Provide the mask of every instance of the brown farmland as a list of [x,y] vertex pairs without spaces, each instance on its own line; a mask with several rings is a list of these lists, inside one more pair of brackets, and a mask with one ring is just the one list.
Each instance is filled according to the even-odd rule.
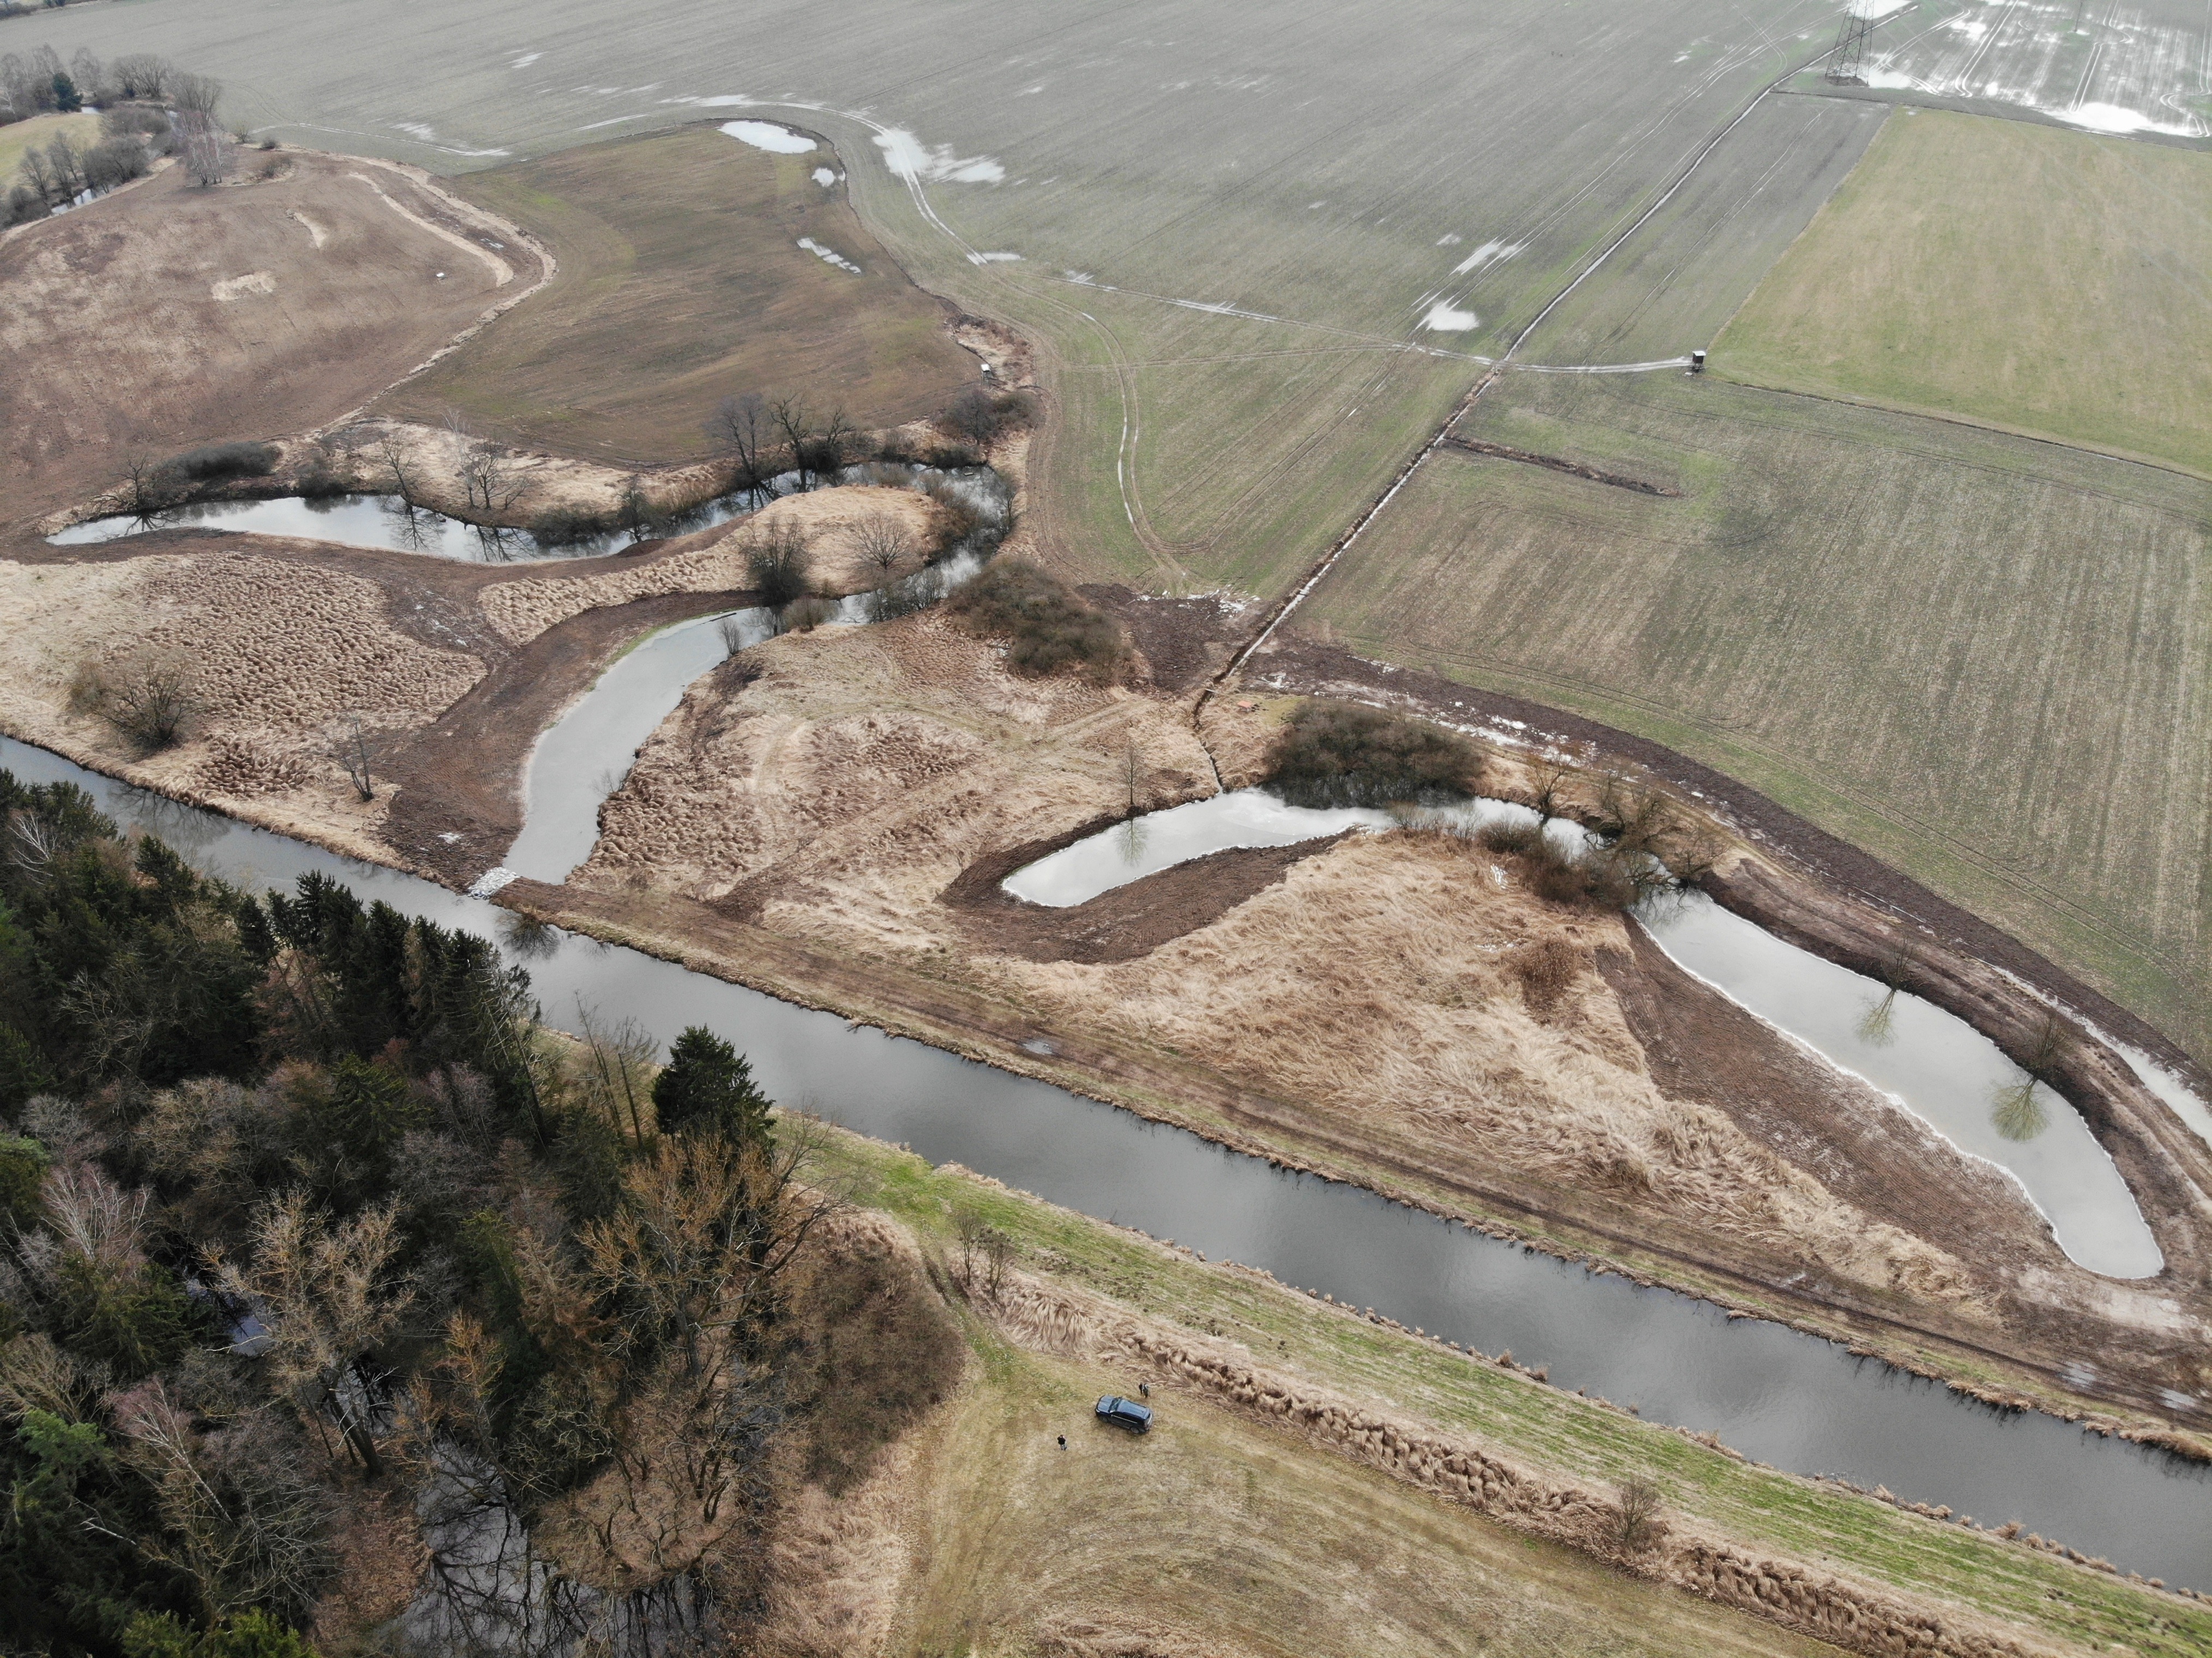
[[199,444],[288,435],[337,419],[404,376],[490,307],[526,292],[542,275],[538,257],[504,228],[391,165],[284,150],[247,154],[239,183],[207,191],[190,188],[180,169],[13,235],[0,248],[0,283],[9,300],[0,329],[1,526],[71,505],[114,482],[134,453],[158,461]]

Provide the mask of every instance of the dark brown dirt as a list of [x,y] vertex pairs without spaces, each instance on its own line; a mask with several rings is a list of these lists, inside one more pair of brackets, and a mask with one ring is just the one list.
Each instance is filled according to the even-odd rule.
[[386,839],[402,855],[459,886],[499,863],[522,826],[521,784],[528,756],[541,732],[629,641],[648,629],[745,604],[744,594],[685,592],[591,610],[555,626],[496,660],[484,679],[386,762],[386,774],[400,791],[386,827]]
[[1083,598],[1119,620],[1149,668],[1152,687],[1170,693],[1194,690],[1227,663],[1235,645],[1249,629],[1249,618],[1240,610],[1215,598],[1174,598],[1141,595],[1117,584],[1085,584],[1077,589]]
[[1015,870],[1111,823],[1108,819],[1059,837],[992,855],[970,865],[946,890],[941,902],[962,914],[964,932],[981,948],[1035,961],[1066,961],[1092,964],[1132,961],[1218,918],[1279,880],[1292,865],[1334,845],[1342,835],[1277,847],[1231,849],[1177,865],[1076,905],[1057,908],[1031,904],[1005,892],[999,884]]

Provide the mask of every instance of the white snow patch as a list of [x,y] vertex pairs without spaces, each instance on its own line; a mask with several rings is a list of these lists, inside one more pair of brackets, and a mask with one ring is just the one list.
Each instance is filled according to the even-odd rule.
[[817,184],[825,188],[831,186],[836,182],[837,175],[830,167],[820,167],[814,169],[811,176]]
[[811,237],[802,237],[796,241],[798,246],[828,263],[853,274],[862,274],[860,267],[829,247],[817,242]]
[[389,126],[416,139],[420,142],[453,155],[473,157],[507,156],[511,152],[504,149],[470,149],[443,143],[438,140],[435,131],[428,125],[417,122],[392,122]]
[[509,66],[511,70],[521,70],[539,60],[543,54],[535,51],[520,55],[511,62]]
[[1463,276],[1490,264],[1511,258],[1522,250],[1524,245],[1491,240],[1482,244],[1476,248],[1454,269],[1452,275]]
[[2183,137],[2194,136],[2191,126],[2159,122],[2140,111],[2106,102],[2086,102],[2070,109],[2049,111],[2062,120],[2094,132],[2124,135],[2147,131]]
[[1004,181],[1006,170],[999,161],[988,157],[957,158],[949,146],[927,147],[913,132],[889,127],[875,136],[874,142],[884,153],[887,163],[895,174],[904,179],[994,184]]
[[255,271],[236,277],[216,282],[210,288],[211,297],[218,302],[226,303],[234,302],[250,295],[270,295],[276,292],[276,285],[273,277],[267,271]]
[[778,124],[755,120],[736,120],[721,124],[720,131],[753,148],[778,154],[804,154],[817,149],[815,141]]
[[1020,262],[1024,257],[1017,252],[1004,251],[972,252],[967,256],[970,263],[980,264]]
[[477,898],[489,898],[507,884],[520,878],[518,872],[499,865],[485,872],[470,887],[467,896]]
[[674,103],[686,103],[702,107],[725,107],[746,106],[759,101],[750,96],[743,94],[720,94],[701,97],[669,99],[664,101]]
[[651,118],[650,112],[611,118],[585,125],[576,131],[591,131],[641,119]]
[[1456,233],[1448,233],[1438,239],[1436,245],[1439,246],[1449,246],[1461,245],[1464,239]]
[[1431,307],[1422,320],[1420,327],[1433,331],[1456,332],[1471,331],[1479,325],[1480,319],[1473,311],[1456,308],[1448,301],[1440,301]]

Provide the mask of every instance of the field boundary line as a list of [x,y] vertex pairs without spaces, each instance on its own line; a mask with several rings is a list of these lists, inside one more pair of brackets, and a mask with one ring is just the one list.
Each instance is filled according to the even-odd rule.
[[1936,410],[1909,404],[1811,391],[1741,378],[1716,368],[1714,377],[1731,384],[1777,395],[1926,420],[1968,430],[1985,432],[2073,453],[2119,463],[2203,483],[2212,483],[2212,471],[2197,471],[2171,462],[2161,462],[2117,448],[2104,448],[1953,412]]
[[1549,315],[1680,191],[1715,149],[1771,95],[1788,82],[1832,53],[1832,44],[1803,62],[1788,68],[1758,93],[1731,120],[1702,145],[1671,185],[1650,207],[1600,252],[1516,336],[1498,361],[1508,362]]

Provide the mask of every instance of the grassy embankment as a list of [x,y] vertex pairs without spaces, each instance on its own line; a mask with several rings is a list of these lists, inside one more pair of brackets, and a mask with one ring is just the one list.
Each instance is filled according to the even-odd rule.
[[1714,342],[1715,372],[1755,384],[1948,415],[2212,476],[2212,361],[2191,344],[2212,335],[2212,154],[2002,119],[1907,110],[1888,123],[1865,159]]
[[82,112],[74,114],[48,113],[0,126],[0,194],[16,181],[16,170],[27,149],[46,146],[64,134],[81,149],[98,142],[101,134],[98,113]]
[[[376,412],[434,422],[455,407],[487,431],[514,442],[605,461],[667,462],[708,453],[702,423],[724,396],[799,394],[818,421],[838,407],[861,427],[885,426],[934,413],[976,377],[975,361],[947,335],[944,307],[915,287],[860,224],[839,185],[817,183],[814,171],[843,164],[824,148],[791,155],[758,149],[710,128],[601,143],[471,175],[455,185],[467,197],[529,228],[550,245],[560,268],[553,283],[530,303],[380,403]],[[805,238],[860,267],[856,275],[797,245]]]
[[1356,650],[1553,703],[1658,740],[1735,776],[2021,938],[2203,1054],[2212,1057],[2212,895],[2203,884],[2212,840],[2212,636],[2204,625],[2212,564],[2200,486],[2168,474],[1955,425],[1675,376],[1598,380],[1513,376],[1479,404],[1469,434],[1682,489],[1665,501],[1501,460],[1448,453],[1425,469],[1316,595],[1307,623],[1327,623]]
[[[1356,1466],[1288,1430],[1156,1387],[1162,1430],[1135,1445],[1092,1431],[1086,1406],[1098,1391],[1132,1389],[1141,1376],[1016,1349],[971,1323],[977,1380],[930,1433],[906,1649],[1001,1651],[987,1636],[1068,1601],[1123,1605],[1143,1617],[1212,1632],[1255,1653],[1372,1652],[1395,1637],[1424,1649],[1503,1652],[1802,1651],[1820,1648],[1525,1536]],[[950,1242],[955,1208],[973,1210],[1015,1241],[1021,1267],[1113,1300],[1139,1316],[1243,1345],[1261,1364],[1501,1448],[1524,1463],[1602,1485],[1637,1473],[1656,1480],[1674,1519],[2015,1625],[2033,1636],[2150,1654],[2200,1652],[2212,1639],[2212,1612],[1988,1536],[1722,1455],[1675,1433],[1340,1311],[1235,1268],[1206,1265],[1163,1246],[854,1135],[829,1133],[824,1171],[858,1202],[889,1212],[939,1251]]]

